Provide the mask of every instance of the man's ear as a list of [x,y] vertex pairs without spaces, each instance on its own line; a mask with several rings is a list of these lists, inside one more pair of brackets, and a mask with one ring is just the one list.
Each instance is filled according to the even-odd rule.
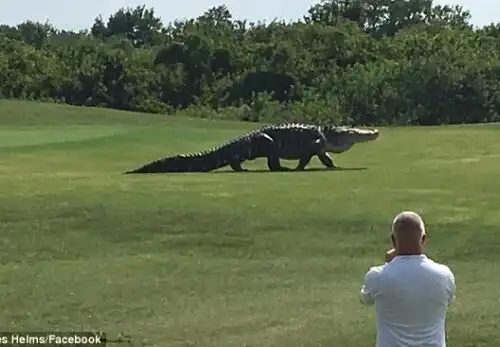
[[393,234],[391,234],[391,240],[394,247],[396,246],[395,238]]
[[423,245],[426,243],[427,239],[427,234],[425,234],[423,235],[421,240]]

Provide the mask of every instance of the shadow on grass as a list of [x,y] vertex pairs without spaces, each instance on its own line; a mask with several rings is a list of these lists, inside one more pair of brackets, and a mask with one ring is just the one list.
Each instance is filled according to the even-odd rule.
[[355,167],[349,168],[338,167],[334,169],[322,168],[313,168],[305,169],[301,171],[297,171],[292,169],[289,171],[271,171],[268,169],[259,169],[237,172],[239,171],[226,170],[228,171],[213,171],[207,173],[214,174],[235,174],[258,173],[295,173],[318,172],[325,172],[330,171],[328,172],[345,171],[358,171],[367,170],[367,167]]
[[344,167],[338,167],[334,169],[322,168],[313,168],[305,169],[301,171],[297,171],[291,168],[289,171],[272,171],[268,169],[259,169],[243,171],[239,171],[227,170],[221,171],[197,172],[167,172],[149,173],[131,172],[127,172],[124,174],[145,175],[143,174],[152,175],[177,174],[238,174],[261,173],[295,173],[318,172],[322,172],[351,171],[362,171],[368,169],[365,167],[350,167],[352,168]]

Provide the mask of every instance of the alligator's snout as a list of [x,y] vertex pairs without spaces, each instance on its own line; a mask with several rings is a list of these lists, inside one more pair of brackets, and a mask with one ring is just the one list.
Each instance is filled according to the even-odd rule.
[[360,142],[371,141],[377,139],[380,133],[379,132],[377,129],[362,129],[364,130],[359,130],[358,135],[358,139]]

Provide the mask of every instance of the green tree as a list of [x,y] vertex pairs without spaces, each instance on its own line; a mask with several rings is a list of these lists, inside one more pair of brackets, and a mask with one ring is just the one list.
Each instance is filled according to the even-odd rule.
[[254,23],[235,19],[225,5],[212,7],[197,17],[164,25],[153,9],[144,5],[133,8],[120,8],[105,21],[99,14],[89,29],[76,32],[57,29],[49,23],[24,22],[16,26],[0,25],[0,97],[63,102],[74,105],[98,106],[147,112],[180,113],[193,116],[230,118],[251,121],[283,121],[287,120],[343,124],[432,124],[498,121],[500,105],[499,59],[500,55],[500,23],[475,29],[469,22],[470,13],[459,6],[435,5],[432,0],[322,0],[309,9],[302,20],[289,22],[279,21]]

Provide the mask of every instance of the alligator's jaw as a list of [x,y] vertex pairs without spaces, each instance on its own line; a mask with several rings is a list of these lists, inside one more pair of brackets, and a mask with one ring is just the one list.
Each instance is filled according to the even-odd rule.
[[355,143],[359,143],[368,142],[376,140],[379,136],[380,132],[376,129],[356,129],[356,130],[355,134],[353,138]]
[[327,145],[326,151],[331,153],[338,154],[342,153],[350,149],[355,143],[353,142],[344,142],[346,143],[338,144],[331,144],[331,143]]
[[326,147],[326,151],[336,154],[342,153],[348,150],[357,143],[361,143],[373,141],[377,139],[379,135],[379,131],[376,129],[343,128],[342,128],[337,128],[334,133],[326,133],[328,139],[328,137],[332,140]]

